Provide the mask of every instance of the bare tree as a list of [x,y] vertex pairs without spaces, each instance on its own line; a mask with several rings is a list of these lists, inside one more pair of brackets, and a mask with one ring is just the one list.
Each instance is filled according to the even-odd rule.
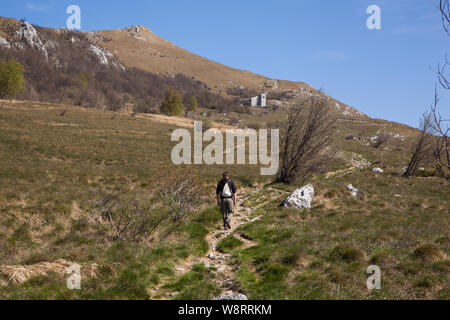
[[[437,171],[445,178],[450,181],[450,161],[449,138],[449,128],[448,124],[450,121],[449,119],[443,119],[441,115],[437,110],[437,107],[439,103],[439,97],[436,88],[435,91],[435,99],[430,111],[431,117],[428,119],[429,123],[428,125],[436,136],[436,144],[434,152],[435,164]],[[450,88],[450,83],[448,69],[450,67],[450,63],[446,54],[444,63],[438,65],[437,72],[439,82],[442,88],[449,90]],[[441,15],[443,28],[450,37],[450,7],[449,0],[439,0],[439,8]]]
[[426,119],[431,130],[434,135],[436,135],[436,144],[434,152],[435,165],[438,172],[445,178],[450,182],[450,154],[449,135],[450,129],[448,123],[450,123],[450,119],[443,119],[441,115],[437,110],[437,107],[439,103],[439,97],[436,89],[435,94],[435,99],[430,112],[430,117]]
[[450,83],[448,69],[450,66],[450,62],[448,61],[448,57],[446,54],[445,59],[445,60],[443,64],[438,64],[437,71],[438,78],[439,82],[444,89],[449,90],[450,88]]
[[[450,63],[446,54],[444,63],[438,65],[437,72],[439,81],[442,87],[447,90],[450,89],[450,83],[448,70]],[[439,4],[439,8],[441,15],[442,22],[443,28],[450,37],[450,7],[449,0],[440,0]]]
[[286,123],[282,129],[282,153],[280,170],[277,180],[284,183],[303,182],[312,174],[322,167],[326,162],[328,157],[325,153],[325,149],[331,144],[333,136],[336,130],[336,122],[327,99],[320,93],[302,100],[288,110],[288,118]]
[[405,172],[403,173],[404,177],[410,177],[414,175],[421,164],[425,161],[431,158],[432,152],[433,142],[432,129],[430,123],[432,116],[431,112],[430,112],[423,115],[420,124],[420,134],[417,140],[413,145],[411,158]]
[[442,22],[444,30],[446,31],[449,36],[450,34],[450,9],[449,0],[440,0],[439,7],[442,17]]
[[168,236],[179,227],[189,213],[198,206],[201,200],[199,186],[191,172],[180,170],[171,170],[154,178],[150,190],[131,190],[122,193],[109,195],[102,203],[104,208],[103,215],[108,221],[115,240],[121,239],[125,241],[141,241],[158,232],[163,238]]

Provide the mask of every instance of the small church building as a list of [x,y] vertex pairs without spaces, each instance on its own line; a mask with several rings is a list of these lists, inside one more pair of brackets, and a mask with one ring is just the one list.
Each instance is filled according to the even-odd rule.
[[267,105],[267,95],[266,93],[262,93],[259,95],[245,100],[243,104],[245,105],[249,105],[252,107],[266,107]]

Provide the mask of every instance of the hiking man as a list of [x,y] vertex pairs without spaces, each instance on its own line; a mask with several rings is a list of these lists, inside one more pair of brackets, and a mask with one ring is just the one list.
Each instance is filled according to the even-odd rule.
[[236,188],[234,182],[230,179],[230,175],[227,171],[223,174],[223,178],[218,184],[216,192],[216,196],[218,205],[220,206],[223,219],[224,227],[225,230],[231,229],[231,219],[234,213],[234,208],[236,205]]

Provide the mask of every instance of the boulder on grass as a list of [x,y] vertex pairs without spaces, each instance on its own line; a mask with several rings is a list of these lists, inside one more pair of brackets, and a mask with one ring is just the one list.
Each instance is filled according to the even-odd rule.
[[360,191],[351,184],[350,183],[347,187],[347,188],[351,193],[354,198],[356,198],[360,199],[364,198],[364,193],[361,191]]
[[295,190],[287,199],[282,202],[280,206],[288,208],[309,209],[311,208],[311,204],[313,200],[315,195],[315,191],[313,186],[311,184],[307,184],[309,185],[303,187],[303,188]]

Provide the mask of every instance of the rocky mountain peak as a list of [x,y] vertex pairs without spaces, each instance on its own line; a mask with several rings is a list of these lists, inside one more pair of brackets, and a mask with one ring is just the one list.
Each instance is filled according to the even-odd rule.
[[149,32],[151,32],[151,30],[145,26],[141,25],[135,25],[128,27],[121,29],[121,30],[133,33],[140,34],[146,31]]

